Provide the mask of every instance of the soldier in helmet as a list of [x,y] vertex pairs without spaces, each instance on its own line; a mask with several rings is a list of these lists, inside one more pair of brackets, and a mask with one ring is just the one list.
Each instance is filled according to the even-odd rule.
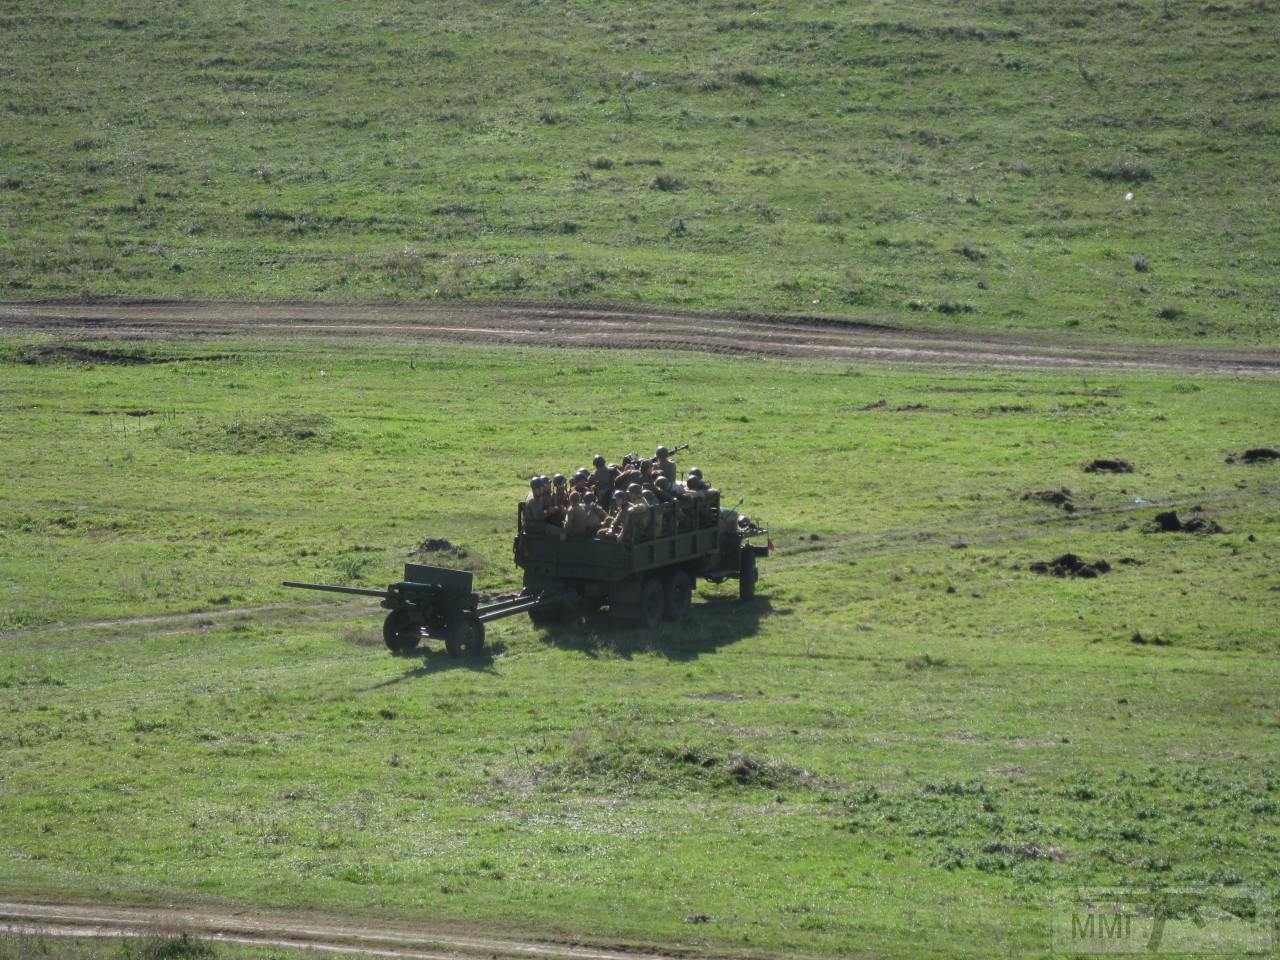
[[653,511],[645,499],[643,488],[636,482],[629,486],[627,491],[631,505],[622,520],[618,535],[620,540],[632,540],[649,535],[653,528]]
[[643,476],[638,464],[634,465],[624,465],[623,470],[614,477],[613,485],[615,490],[624,490],[629,488],[633,484],[642,482]]
[[582,501],[582,495],[575,491],[569,494],[567,510],[561,535],[561,539],[587,537],[588,515]]
[[666,477],[670,481],[674,482],[677,474],[677,470],[675,462],[670,459],[670,452],[668,448],[664,446],[658,446],[655,455],[654,472]]
[[524,501],[523,508],[526,530],[530,532],[542,532],[546,524],[546,514],[542,497],[543,491],[542,476],[533,476],[530,481],[530,490]]
[[587,490],[582,499],[586,515],[586,536],[594,537],[606,521],[606,513],[600,506],[593,492]]
[[543,475],[538,478],[540,482],[540,491],[539,495],[545,523],[558,533],[564,517],[564,509],[559,506],[556,501],[550,476]]
[[596,533],[597,538],[606,539],[619,539],[622,533],[624,521],[631,508],[631,500],[628,490],[623,487],[614,492],[612,499],[611,508],[603,524]]
[[667,503],[674,502],[677,498],[672,481],[664,475],[660,475],[655,479],[653,494],[658,503]]
[[569,502],[569,494],[566,477],[562,474],[558,473],[553,477],[552,501],[554,507],[562,511],[568,510]]
[[708,485],[703,479],[701,470],[696,467],[692,467],[689,472],[685,483],[686,489],[695,492],[708,490]]
[[678,499],[673,483],[664,475],[660,475],[655,479],[653,492],[654,504],[660,508],[656,513],[658,520],[658,532],[660,536],[668,536],[676,532],[678,517],[678,507],[674,506]]
[[612,493],[613,485],[616,474],[616,466],[606,465],[605,458],[601,455],[596,455],[592,462],[594,469],[590,476],[589,482],[595,489],[597,497],[602,503],[608,503]]

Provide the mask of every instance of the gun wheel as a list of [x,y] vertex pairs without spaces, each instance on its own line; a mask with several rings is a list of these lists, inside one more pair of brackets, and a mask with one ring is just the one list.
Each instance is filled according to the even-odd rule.
[[421,626],[413,620],[407,610],[392,610],[385,619],[383,626],[383,636],[386,647],[394,654],[401,654],[410,652],[418,646],[421,638]]
[[476,657],[483,651],[485,640],[485,628],[483,623],[474,616],[464,616],[449,625],[446,631],[445,639],[446,649],[449,656],[456,658],[461,656]]

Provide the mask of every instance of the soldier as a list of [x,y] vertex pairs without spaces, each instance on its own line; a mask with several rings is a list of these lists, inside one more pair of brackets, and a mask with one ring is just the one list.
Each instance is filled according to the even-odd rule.
[[627,492],[630,502],[630,508],[622,519],[619,532],[619,539],[626,540],[631,540],[646,536],[652,532],[653,526],[653,516],[651,508],[644,498],[643,488],[637,483],[633,483],[628,487]]
[[657,472],[664,476],[670,481],[675,481],[677,473],[676,463],[670,459],[670,452],[668,448],[664,446],[658,446],[655,453],[656,459],[655,468]]
[[575,491],[569,494],[568,505],[563,528],[560,535],[562,540],[587,536],[588,522],[588,514],[582,502],[582,495]]
[[674,490],[672,482],[664,475],[660,475],[656,478],[653,494],[656,506],[660,508],[656,513],[659,520],[658,535],[663,536],[668,536],[676,532],[678,525],[678,506],[669,506],[677,503],[678,497]]
[[569,493],[567,487],[567,482],[564,475],[557,473],[553,479],[552,501],[553,506],[563,511],[568,509],[569,504]]
[[597,496],[603,504],[608,502],[612,493],[614,479],[616,475],[616,465],[606,465],[605,458],[601,455],[596,455],[592,461],[594,469],[589,481],[595,488]]
[[620,539],[625,519],[631,508],[631,499],[629,493],[626,489],[620,489],[614,492],[612,500],[612,507],[604,525],[597,531],[596,538],[607,539]]
[[654,482],[654,494],[655,498],[658,503],[667,503],[674,502],[677,498],[673,488],[672,480],[664,475],[659,475]]
[[541,486],[540,493],[540,501],[542,508],[544,521],[558,533],[564,517],[564,509],[557,505],[552,488],[552,482],[550,477],[545,475],[538,478]]
[[703,479],[701,469],[694,467],[690,469],[685,485],[688,490],[695,492],[708,490],[708,486]]
[[586,535],[593,538],[604,524],[607,515],[597,502],[594,492],[588,491],[583,497],[583,503],[586,514]]
[[530,479],[530,490],[524,501],[524,515],[526,530],[530,532],[539,532],[545,527],[546,515],[542,497],[543,492],[542,477],[536,476]]
[[615,476],[613,484],[615,490],[624,490],[629,488],[633,484],[640,483],[643,478],[643,475],[638,467],[625,467],[620,473]]

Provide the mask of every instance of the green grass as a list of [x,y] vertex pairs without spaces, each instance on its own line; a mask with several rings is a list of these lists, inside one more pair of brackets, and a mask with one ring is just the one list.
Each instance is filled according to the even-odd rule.
[[1055,331],[1073,336],[1276,343],[1279,251],[1276,212],[1276,8],[1262,2],[897,3],[571,3],[551,12],[536,4],[293,3],[262,8],[201,2],[62,3],[55,9],[20,0],[0,14],[0,292],[9,297],[187,297],[345,300],[550,298],[861,316],[924,324]]
[[[1280,399],[1252,381],[1178,375],[912,370],[662,354],[439,348],[416,359],[385,343],[159,343],[118,348],[139,363],[26,363],[36,342],[8,340],[0,361],[0,611],[0,890],[136,900],[187,900],[410,917],[509,931],[756,953],[992,955],[1047,952],[1049,903],[1074,884],[1239,884],[1279,892],[1280,783],[1274,765],[1280,467],[1223,462],[1241,448],[1275,444]],[[596,619],[548,634],[519,619],[492,624],[490,657],[452,662],[438,649],[394,659],[379,646],[377,606],[290,593],[276,586],[285,577],[384,585],[425,537],[462,544],[484,590],[513,583],[510,544],[516,502],[529,475],[674,440],[694,444],[684,457],[770,528],[781,550],[762,565],[761,599],[741,607],[730,585],[701,587],[690,622],[652,634]],[[1069,550],[1116,566],[1095,581],[1035,575],[1027,566]],[[1213,516],[1228,532],[1207,536],[1144,533],[1155,511]],[[1076,513],[1021,499],[1025,491],[1070,487]],[[1097,456],[1131,459],[1134,475],[1084,474],[1080,464]],[[185,612],[192,620],[91,625],[98,620]]]

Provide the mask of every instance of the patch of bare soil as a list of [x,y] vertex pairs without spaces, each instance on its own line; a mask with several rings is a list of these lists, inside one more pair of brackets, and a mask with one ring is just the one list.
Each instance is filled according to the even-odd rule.
[[1101,559],[1091,562],[1087,562],[1077,555],[1068,552],[1050,561],[1031,563],[1028,568],[1033,572],[1052,575],[1065,578],[1094,578],[1111,571],[1112,567],[1108,561]]
[[1145,532],[1157,533],[1170,532],[1177,532],[1199,534],[1214,534],[1226,532],[1215,520],[1204,517],[1194,517],[1185,521],[1181,520],[1176,511],[1167,511],[1156,514],[1152,521],[1145,528]]
[[1083,465],[1083,470],[1088,473],[1134,473],[1134,467],[1129,461],[1121,459],[1095,459]]
[[449,540],[441,538],[427,538],[408,556],[418,556],[437,553],[443,553],[460,557],[467,557],[467,550],[463,547],[452,544]]
[[1280,451],[1272,448],[1251,448],[1237,455],[1229,455],[1226,459],[1226,463],[1242,462],[1248,464],[1266,463],[1280,460]]
[[1066,487],[1056,490],[1031,491],[1023,494],[1021,499],[1025,501],[1037,501],[1061,508],[1066,512],[1075,512],[1076,508],[1072,498],[1072,492]]
[[1280,375],[1280,349],[1238,350],[1055,342],[1049,338],[959,330],[922,330],[843,318],[723,313],[696,313],[635,305],[564,303],[456,303],[380,304],[159,302],[85,303],[44,301],[0,304],[0,331],[41,331],[78,339],[133,340],[208,337],[383,337],[405,342],[457,342],[602,349],[652,349],[843,360],[1064,368],[1138,368],[1262,375]]

